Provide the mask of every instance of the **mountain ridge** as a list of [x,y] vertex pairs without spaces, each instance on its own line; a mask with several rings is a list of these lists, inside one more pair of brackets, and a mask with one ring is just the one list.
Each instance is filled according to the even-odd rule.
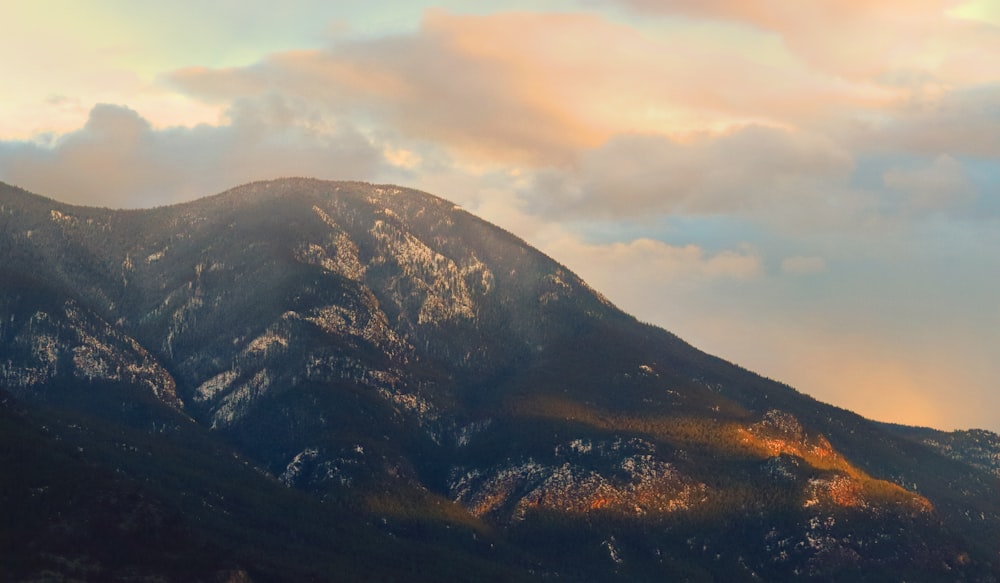
[[[986,464],[996,444],[985,434],[978,458],[954,454],[962,443],[913,437],[911,430],[874,423],[698,350],[666,330],[640,322],[617,308],[565,267],[514,236],[433,195],[394,186],[282,178],[244,185],[205,199],[147,210],[117,210],[70,206],[0,184],[0,247],[5,285],[0,290],[0,388],[41,418],[86,414],[91,422],[164,440],[189,439],[249,460],[266,482],[303,493],[371,530],[373,540],[417,546],[421,532],[447,533],[435,557],[464,556],[479,570],[485,563],[513,578],[541,572],[583,580],[643,579],[688,573],[695,579],[812,576],[850,579],[862,573],[959,572],[973,581],[998,577],[1000,510],[998,478]],[[219,487],[242,488],[206,473],[197,483],[206,504],[219,505]],[[264,563],[244,558],[233,564],[260,580],[284,580]],[[467,547],[465,536],[504,549],[502,561],[477,544]],[[746,536],[744,543],[712,531],[723,523]],[[142,482],[151,470],[135,466],[128,475]],[[99,465],[122,463],[110,450]]]

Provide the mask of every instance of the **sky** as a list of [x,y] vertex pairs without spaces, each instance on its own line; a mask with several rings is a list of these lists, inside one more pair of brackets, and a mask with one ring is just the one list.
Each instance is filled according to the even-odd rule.
[[440,195],[518,235],[573,270],[623,309],[708,351],[830,403],[874,419],[950,430],[977,427],[1000,431],[1000,107],[1000,3],[988,0],[553,0],[547,2],[419,1],[305,0],[265,1],[3,0],[4,33],[0,39],[0,180],[64,202],[111,207],[150,207],[200,198],[252,180],[297,176],[400,184]]

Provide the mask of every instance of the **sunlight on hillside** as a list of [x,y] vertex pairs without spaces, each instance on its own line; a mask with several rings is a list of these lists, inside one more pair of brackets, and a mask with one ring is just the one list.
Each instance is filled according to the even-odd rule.
[[[646,416],[614,414],[564,399],[540,397],[532,399],[517,409],[523,414],[584,424],[603,431],[620,431],[643,434],[669,444],[678,450],[688,450],[714,458],[747,458],[763,460],[788,455],[801,459],[813,470],[830,473],[833,477],[809,479],[810,498],[805,502],[807,506],[826,500],[838,506],[865,507],[870,503],[900,504],[921,512],[933,511],[933,505],[924,497],[890,482],[873,477],[853,464],[834,449],[824,436],[804,433],[793,416],[772,410],[758,423],[691,416]],[[779,422],[775,423],[768,419],[776,412]],[[793,427],[789,429],[787,419]]]

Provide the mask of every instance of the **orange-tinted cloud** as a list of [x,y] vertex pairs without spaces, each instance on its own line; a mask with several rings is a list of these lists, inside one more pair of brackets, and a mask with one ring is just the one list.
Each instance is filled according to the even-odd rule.
[[685,16],[712,20],[733,21],[778,34],[790,50],[815,68],[847,78],[890,84],[925,85],[981,82],[985,79],[995,79],[1000,68],[994,59],[969,58],[994,53],[1000,48],[1000,30],[977,21],[967,21],[950,16],[950,12],[964,3],[956,0],[815,0],[808,2],[786,2],[776,0],[611,0],[645,13],[667,16]]
[[620,133],[651,132],[680,136],[758,122],[785,128],[823,114],[890,102],[897,97],[893,92],[852,85],[814,73],[793,62],[751,58],[736,50],[720,51],[712,38],[660,38],[592,14],[505,13],[486,16],[455,15],[440,11],[428,11],[417,33],[378,38],[338,40],[329,49],[280,53],[249,67],[221,69],[191,68],[168,74],[164,80],[186,93],[215,103],[236,97],[272,92],[297,96],[327,110],[359,117],[376,117],[395,131],[448,145],[456,156],[534,165],[567,165],[573,163],[579,150],[593,148]]
[[[798,3],[716,1],[712,2],[620,0],[636,8],[673,18],[678,15],[743,23],[752,27],[735,40],[726,39],[729,28],[708,26],[688,34],[655,33],[595,14],[500,13],[483,16],[428,10],[416,32],[379,37],[337,37],[326,50],[282,51],[247,67],[182,69],[162,77],[169,85],[218,107],[240,98],[276,94],[373,131],[444,147],[452,158],[466,164],[568,169],[577,172],[635,133],[657,135],[696,148],[705,134],[728,135],[747,125],[780,128],[851,153],[855,158],[867,151],[914,152],[924,155],[995,155],[1000,148],[995,107],[1000,61],[983,57],[1000,52],[1000,29],[946,16],[953,3],[941,1],[872,3],[823,1]],[[750,50],[777,33],[785,44],[774,51]],[[735,161],[736,166],[780,164],[780,158],[765,161],[749,149],[750,162]],[[716,203],[710,196],[695,202],[702,211]]]
[[226,100],[238,96],[275,92],[305,99],[313,105],[335,113],[378,117],[381,122],[409,136],[446,143],[463,156],[565,164],[577,146],[597,143],[601,135],[552,96],[552,81],[542,67],[532,66],[522,45],[510,40],[519,37],[512,21],[505,26],[484,26],[488,20],[430,12],[418,35],[341,43],[331,49],[280,53],[248,68],[215,70],[194,67],[169,74],[168,83],[207,100]]

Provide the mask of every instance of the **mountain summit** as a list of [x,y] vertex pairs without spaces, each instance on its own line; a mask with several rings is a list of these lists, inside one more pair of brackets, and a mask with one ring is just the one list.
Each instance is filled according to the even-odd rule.
[[566,268],[509,234],[432,195],[393,186],[287,179],[254,183],[191,203],[147,210],[77,208],[0,184],[0,505],[11,510],[0,531],[0,579],[274,581],[327,580],[784,580],[798,577],[839,580],[1000,579],[1000,437],[988,432],[946,433],[875,423],[699,351],[675,336],[623,313]]

